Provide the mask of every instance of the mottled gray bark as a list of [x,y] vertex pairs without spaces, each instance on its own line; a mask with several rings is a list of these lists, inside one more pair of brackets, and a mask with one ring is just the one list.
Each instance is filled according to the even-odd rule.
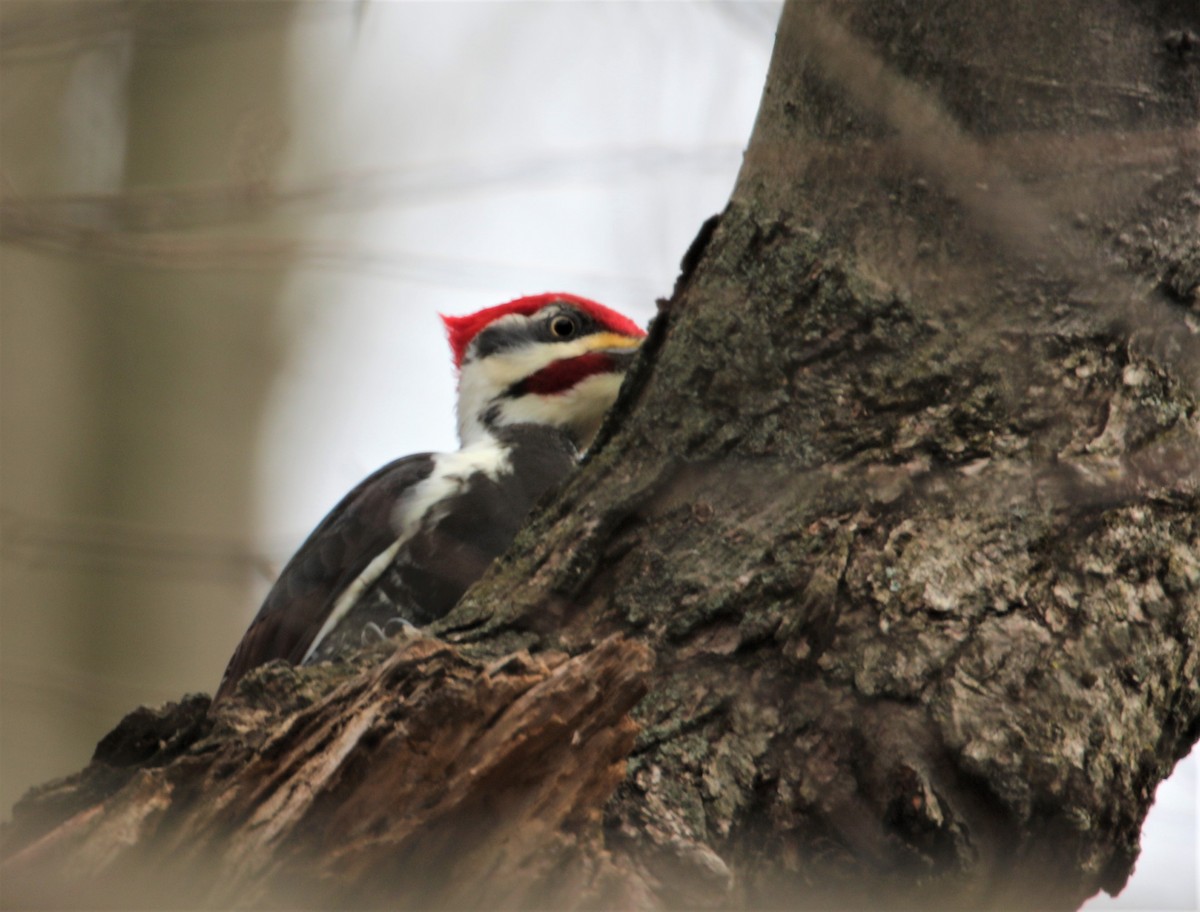
[[1072,908],[1098,889],[1119,890],[1129,874],[1153,787],[1196,740],[1200,710],[1196,643],[1200,628],[1200,439],[1195,397],[1200,274],[1197,7],[1185,4],[1056,2],[791,4],[785,12],[757,126],[731,202],[664,309],[617,433],[527,539],[530,552],[475,593],[448,627],[461,637],[527,630],[578,651],[609,631],[638,631],[659,658],[650,694],[634,715],[643,727],[626,782],[608,810],[608,832],[671,903],[929,905]]
[[[7,837],[10,870],[25,873],[99,842],[83,828],[126,814],[118,859],[166,858],[187,834],[216,866],[204,883],[236,881],[252,903],[282,884],[320,882],[303,900],[428,906],[775,907],[1074,908],[1098,889],[1119,890],[1130,872],[1152,790],[1200,735],[1200,417],[1197,413],[1199,12],[1188,2],[792,3],[786,8],[758,122],[729,208],[702,231],[595,454],[492,572],[433,633],[454,648],[412,640],[385,665],[327,692],[337,668],[289,674],[280,700],[280,668],[251,675],[241,697],[180,741],[148,736],[142,755],[120,753],[132,730],[108,743],[103,764],[28,801]],[[180,709],[142,724],[177,732]],[[442,703],[430,682],[458,682]],[[337,846],[315,835],[337,820]]]

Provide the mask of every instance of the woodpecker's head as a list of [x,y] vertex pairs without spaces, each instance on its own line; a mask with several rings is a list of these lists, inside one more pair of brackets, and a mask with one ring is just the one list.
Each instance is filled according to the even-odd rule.
[[443,317],[459,376],[458,426],[461,442],[467,446],[498,426],[531,423],[558,427],[569,433],[580,447],[587,447],[616,396],[623,376],[646,332],[627,318],[595,302],[569,294],[552,293],[522,298],[463,317]]

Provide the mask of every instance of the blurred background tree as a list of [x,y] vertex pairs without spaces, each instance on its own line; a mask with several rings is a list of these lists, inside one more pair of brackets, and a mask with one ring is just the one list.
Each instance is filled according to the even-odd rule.
[[253,572],[254,455],[280,348],[268,332],[290,259],[282,242],[257,252],[240,238],[272,234],[266,207],[286,140],[289,30],[294,4],[86,2],[46,3],[33,0],[0,7],[2,37],[3,269],[3,804],[7,808],[29,784],[77,766],[95,740],[128,706],[210,686],[218,661],[240,624],[235,609],[250,599]]

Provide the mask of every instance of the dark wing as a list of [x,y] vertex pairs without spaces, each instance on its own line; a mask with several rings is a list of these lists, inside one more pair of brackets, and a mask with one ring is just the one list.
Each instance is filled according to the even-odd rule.
[[278,657],[298,664],[322,626],[340,593],[361,574],[371,560],[394,543],[400,534],[393,526],[392,513],[402,493],[431,474],[434,463],[432,454],[418,454],[392,461],[362,481],[329,512],[286,565],[232,656],[213,701],[217,702],[230,693],[240,678],[253,668]]
[[[538,500],[576,468],[579,453],[567,435],[555,428],[529,424],[500,427],[496,434],[497,442],[507,450],[508,470],[495,475],[479,472],[439,503],[440,519],[421,523],[389,568],[381,575],[375,598],[361,600],[359,606],[383,603],[386,608],[381,615],[362,614],[358,629],[369,619],[382,627],[391,616],[399,616],[421,627],[449,614],[470,586],[482,577],[494,560],[506,552]],[[343,647],[332,634],[317,650],[323,656],[333,656]],[[348,631],[352,642],[358,639],[357,630]]]

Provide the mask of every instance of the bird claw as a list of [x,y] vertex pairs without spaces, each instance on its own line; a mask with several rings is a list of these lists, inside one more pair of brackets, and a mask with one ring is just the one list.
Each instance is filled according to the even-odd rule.
[[368,646],[388,639],[388,637],[380,626],[373,622],[367,622],[362,629],[360,636],[362,646]]
[[367,646],[403,636],[410,636],[416,633],[417,627],[405,619],[395,615],[382,626],[374,622],[368,622],[363,626],[360,637],[362,646]]
[[395,616],[388,620],[384,626],[383,631],[384,635],[390,638],[396,637],[401,635],[408,636],[416,633],[417,627],[407,620],[399,616]]

